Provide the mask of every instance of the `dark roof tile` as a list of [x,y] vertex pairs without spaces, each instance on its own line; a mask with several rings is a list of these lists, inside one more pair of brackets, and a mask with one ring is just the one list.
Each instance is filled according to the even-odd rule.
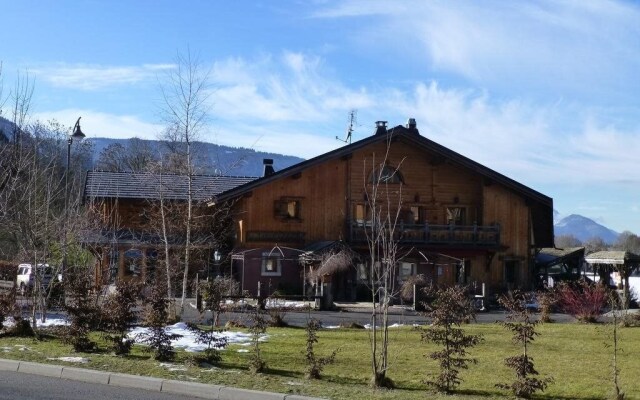
[[[88,171],[85,184],[84,198],[117,198],[140,199],[158,199],[162,196],[168,200],[187,200],[188,180],[185,175],[122,172]],[[256,179],[255,177],[242,177],[195,175],[192,181],[193,199],[197,201],[204,201],[220,193],[227,191]]]

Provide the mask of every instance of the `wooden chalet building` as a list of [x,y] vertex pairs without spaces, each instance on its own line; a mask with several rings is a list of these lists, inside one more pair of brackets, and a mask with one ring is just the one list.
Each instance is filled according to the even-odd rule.
[[[117,279],[142,279],[149,282],[154,274],[164,247],[163,238],[160,227],[158,206],[162,198],[168,207],[169,218],[181,218],[175,214],[183,211],[188,198],[188,180],[184,175],[121,172],[88,171],[84,188],[84,202],[89,207],[95,223],[83,236],[83,245],[94,253],[96,260],[96,281],[104,283],[112,283]],[[195,175],[192,181],[192,190],[195,213],[202,215],[208,212],[205,200],[218,193],[223,192],[256,179],[255,177],[240,177]],[[209,267],[213,261],[212,254],[221,244],[212,238],[211,232],[215,230],[213,226],[200,226],[195,228],[192,240],[194,253],[199,253],[190,266],[190,270],[194,273]],[[169,234],[171,243],[170,247],[175,250],[172,261],[179,265],[179,258],[184,248],[184,238],[174,228]]]
[[372,136],[276,172],[269,163],[265,164],[265,176],[214,195],[209,206],[217,206],[233,200],[235,236],[230,273],[240,281],[243,289],[251,294],[267,295],[277,289],[290,294],[302,294],[305,273],[300,262],[300,255],[323,251],[337,242],[362,255],[348,270],[331,277],[334,299],[355,300],[366,279],[368,247],[364,230],[372,221],[369,198],[374,176],[382,176],[386,188],[394,193],[393,203],[399,207],[396,239],[403,250],[398,265],[398,281],[420,273],[437,284],[484,283],[491,292],[513,287],[531,288],[534,281],[536,251],[544,247],[553,247],[553,206],[551,198],[436,143],[420,134],[414,120],[410,119],[407,125],[389,128],[380,120]]

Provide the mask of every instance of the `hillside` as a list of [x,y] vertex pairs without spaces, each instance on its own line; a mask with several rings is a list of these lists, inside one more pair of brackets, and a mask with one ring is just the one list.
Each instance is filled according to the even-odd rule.
[[[240,147],[230,147],[204,142],[194,143],[196,165],[200,168],[202,174],[218,174],[238,176],[263,176],[263,159],[268,158],[274,160],[274,167],[277,171],[298,163],[305,159],[298,157],[273,153],[262,152]],[[110,145],[118,143],[125,147],[129,146],[130,139],[92,138],[86,140],[92,144],[93,150],[93,158],[92,163],[94,167],[101,152]],[[141,140],[154,152],[158,153],[166,150],[163,142],[155,140]]]

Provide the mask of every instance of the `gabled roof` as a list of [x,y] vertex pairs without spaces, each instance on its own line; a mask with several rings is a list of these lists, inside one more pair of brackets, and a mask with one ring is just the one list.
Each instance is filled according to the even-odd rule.
[[584,256],[585,247],[572,247],[570,248],[542,248],[536,256],[535,262],[537,266],[542,267],[549,266],[562,263],[568,260],[575,259],[582,259]]
[[465,167],[493,181],[498,182],[521,194],[528,199],[536,201],[548,206],[553,206],[551,198],[497,172],[420,135],[417,128],[407,128],[400,125],[386,130],[386,134],[376,134],[340,148],[299,163],[264,177],[257,179],[214,196],[211,200],[217,202],[227,200],[243,194],[267,183],[296,174],[308,168],[335,158],[343,157],[357,150],[375,143],[389,140],[389,138],[397,140],[404,140],[419,147],[442,157],[452,164]]
[[585,257],[585,261],[590,264],[608,264],[617,265],[632,264],[636,264],[640,263],[640,255],[635,254],[627,251],[600,251],[598,252],[592,253]]
[[437,143],[421,135],[415,126],[406,127],[400,125],[393,128],[385,129],[379,126],[375,134],[361,140],[294,165],[274,173],[223,192],[211,198],[209,202],[216,203],[232,199],[249,192],[255,188],[274,181],[300,173],[306,169],[332,159],[348,156],[355,151],[375,143],[391,140],[402,140],[416,147],[429,152],[441,158],[450,164],[459,166],[477,173],[486,179],[487,183],[498,183],[521,195],[530,206],[533,223],[532,229],[536,243],[531,243],[535,247],[553,247],[554,243],[553,222],[553,200],[549,197]]
[[[84,194],[84,198],[109,198],[132,199],[158,199],[162,197],[168,200],[187,200],[188,186],[188,178],[183,175],[123,172],[87,171]],[[212,176],[205,175],[194,175],[192,181],[193,199],[197,201],[204,201],[220,193],[227,191],[256,179],[255,177]]]

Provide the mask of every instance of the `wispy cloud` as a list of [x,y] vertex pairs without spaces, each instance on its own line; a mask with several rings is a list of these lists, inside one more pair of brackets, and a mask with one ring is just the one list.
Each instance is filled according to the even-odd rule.
[[636,3],[604,0],[587,2],[546,0],[527,2],[486,1],[482,2],[468,1],[445,2],[439,1],[415,1],[401,2],[348,0],[337,4],[332,3],[313,14],[318,18],[351,18],[355,31],[351,36],[360,46],[375,47],[390,54],[425,63],[425,71],[430,67],[464,77],[476,85],[521,93],[525,90],[534,95],[544,91],[547,96],[564,97],[569,92],[587,97],[594,92],[619,96],[640,90],[640,83],[635,78],[640,65],[640,8]]
[[218,85],[212,98],[214,102],[213,107],[216,114],[227,119],[255,118],[259,120],[296,122],[313,121],[330,121],[335,111],[366,106],[372,103],[366,91],[359,88],[353,89],[349,88],[336,79],[331,78],[320,57],[301,53],[286,51],[278,57],[267,56],[256,60],[246,60],[237,58],[216,62],[212,70],[212,78]]
[[61,64],[53,66],[34,69],[33,72],[37,77],[57,88],[62,88],[89,91],[130,84],[134,84],[155,79],[157,75],[167,72],[175,67],[171,64],[147,64],[139,66],[109,66],[87,65],[73,65]]

